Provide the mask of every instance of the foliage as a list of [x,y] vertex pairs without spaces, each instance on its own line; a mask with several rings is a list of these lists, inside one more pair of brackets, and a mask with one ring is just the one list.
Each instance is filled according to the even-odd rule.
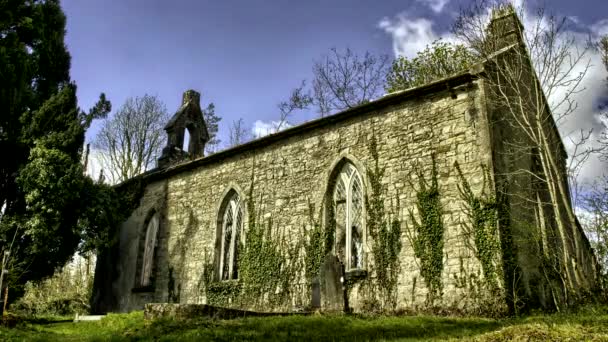
[[414,250],[415,255],[420,261],[420,273],[424,280],[428,291],[427,300],[427,304],[433,305],[435,300],[441,296],[443,287],[441,279],[443,268],[444,227],[442,217],[442,213],[435,160],[434,154],[432,157],[432,162],[431,179],[430,184],[426,181],[423,172],[415,167],[418,179],[418,189],[416,189],[416,205],[419,221],[417,221],[413,210],[409,208],[409,214],[412,221],[413,229],[413,233],[409,228],[406,230],[408,238]]
[[238,266],[238,280],[213,282],[212,272],[213,268],[207,261],[205,268],[209,273],[203,275],[204,289],[209,303],[222,304],[236,304],[241,307],[248,307],[258,309],[267,310],[269,305],[273,307],[288,304],[294,283],[302,266],[299,262],[298,255],[302,247],[301,244],[291,245],[285,238],[272,235],[273,225],[272,220],[268,219],[266,223],[260,222],[261,212],[256,212],[255,202],[253,196],[254,183],[253,176],[247,204],[248,220],[247,228],[244,234],[244,241],[239,241]]
[[222,118],[215,113],[215,105],[211,102],[206,108],[202,110],[204,119],[207,129],[209,136],[209,140],[205,147],[207,154],[216,152],[221,142],[218,136],[219,124]]
[[92,109],[86,113],[77,108],[76,87],[69,78],[70,57],[64,43],[66,19],[57,1],[11,1],[0,4],[0,12],[4,14],[0,20],[0,83],[3,87],[0,97],[0,151],[10,151],[11,158],[4,158],[0,166],[0,208],[4,208],[0,220],[0,251],[10,251],[9,274],[5,278],[11,290],[11,301],[23,294],[23,286],[27,281],[44,279],[69,260],[77,249],[85,249],[96,244],[88,238],[103,235],[105,230],[114,225],[115,208],[108,208],[103,200],[94,203],[101,206],[93,208],[90,197],[113,198],[113,190],[94,183],[85,176],[81,162],[84,133],[94,119],[103,118],[112,109],[104,94]]
[[385,89],[389,93],[416,87],[439,79],[444,78],[465,70],[475,62],[476,58],[464,45],[447,43],[440,40],[436,40],[422,51],[418,52],[416,56],[410,59],[406,57],[402,56],[395,59],[392,64],[391,69],[387,75]]
[[[370,153],[374,161],[374,167],[367,170],[367,175],[370,187],[365,197],[366,209],[367,217],[366,226],[372,241],[373,266],[369,265],[375,276],[374,282],[378,289],[383,306],[395,310],[397,303],[397,286],[398,276],[400,272],[399,255],[402,247],[401,238],[401,223],[396,214],[391,221],[385,210],[384,198],[385,188],[382,181],[385,172],[385,168],[380,168],[376,137],[373,134],[369,146]],[[399,212],[398,204],[395,212]]]
[[[333,212],[333,206],[329,206],[328,215],[328,222],[333,223],[331,224],[322,225],[319,219],[315,220],[313,215],[314,211],[314,205],[309,202],[309,220],[311,227],[303,237],[304,261],[304,271],[307,282],[312,283],[313,281],[319,274],[320,269],[326,255],[331,251],[333,244],[335,230],[331,228],[335,226],[335,220]],[[321,217],[321,211],[318,216]]]
[[127,314],[111,314],[96,322],[63,322],[50,324],[48,319],[16,317],[22,322],[13,328],[0,327],[0,337],[3,341],[46,340],[94,341],[199,341],[204,340],[227,341],[280,341],[393,340],[416,341],[443,340],[508,341],[516,340],[543,341],[580,340],[599,341],[608,338],[608,309],[604,306],[589,306],[569,313],[508,318],[498,320],[479,318],[450,318],[419,315],[393,317],[381,316],[325,315],[239,318],[230,320],[221,320],[202,317],[189,320],[160,319],[150,322],[144,320],[142,311],[137,311]]
[[10,307],[10,311],[28,315],[38,315],[42,314],[61,315],[72,315],[76,313],[85,314],[89,313],[89,300],[91,295],[93,282],[93,275],[95,267],[95,259],[91,256],[84,256],[72,261],[50,278],[37,283],[29,282],[26,284],[24,296]]
[[500,245],[497,227],[498,216],[498,207],[494,197],[485,194],[486,187],[489,175],[485,167],[482,167],[484,174],[484,181],[482,187],[482,191],[480,195],[475,195],[472,190],[470,185],[464,176],[459,165],[456,161],[454,165],[460,179],[460,183],[458,187],[460,194],[466,205],[463,209],[466,214],[469,218],[470,222],[461,222],[467,238],[472,236],[474,243],[474,252],[482,267],[484,279],[489,286],[489,290],[496,290],[499,286],[498,281],[501,279],[499,259]]

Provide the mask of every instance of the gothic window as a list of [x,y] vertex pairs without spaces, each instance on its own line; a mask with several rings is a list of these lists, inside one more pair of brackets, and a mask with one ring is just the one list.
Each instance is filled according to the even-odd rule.
[[219,258],[219,280],[238,279],[238,257],[240,237],[243,225],[243,213],[239,196],[235,191],[230,191],[220,213],[219,236],[220,241],[218,246]]
[[152,281],[154,266],[154,256],[157,243],[159,226],[159,218],[157,213],[154,213],[147,223],[145,234],[143,249],[143,253],[141,259],[140,282],[141,287],[144,287],[152,285]]
[[333,197],[334,213],[336,232],[336,242],[335,251],[340,260],[344,262],[346,270],[359,269],[363,268],[363,184],[359,173],[353,164],[349,162],[345,162],[336,177],[333,192]]

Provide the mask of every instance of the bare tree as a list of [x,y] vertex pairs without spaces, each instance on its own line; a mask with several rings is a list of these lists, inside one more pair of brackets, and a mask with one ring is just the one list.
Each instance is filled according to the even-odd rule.
[[233,147],[244,143],[250,138],[245,128],[244,121],[241,117],[237,120],[232,122],[232,124],[229,128],[229,147]]
[[[600,138],[599,142],[602,150],[601,153],[601,158],[606,161],[608,161],[608,103],[601,109],[603,110],[600,115],[600,119],[604,127],[602,132]],[[599,50],[606,70],[608,70],[608,35],[601,37],[599,44]],[[608,94],[608,78],[606,82],[607,87],[605,88]]]
[[381,94],[384,87],[388,63],[388,55],[376,56],[367,51],[362,57],[347,48],[343,53],[332,47],[329,54],[313,64],[313,98],[321,116],[326,115],[336,110],[344,110],[368,102]]
[[287,101],[283,101],[279,103],[278,108],[280,112],[280,117],[278,123],[275,124],[273,128],[276,133],[288,125],[288,120],[294,111],[307,109],[314,101],[310,94],[305,91],[307,81],[303,80],[300,86],[293,89],[291,95]]
[[343,52],[333,47],[330,52],[314,62],[312,70],[313,72],[312,89],[306,87],[306,81],[302,81],[300,86],[292,90],[289,99],[280,103],[278,107],[281,114],[279,122],[275,126],[276,132],[285,126],[294,111],[314,107],[321,117],[328,115],[334,112],[349,109],[373,100],[382,94],[389,64],[389,57],[385,55],[375,55],[367,51],[361,56],[347,47]]
[[[548,14],[541,7],[531,16],[522,8],[516,9],[505,1],[480,1],[462,12],[454,26],[454,34],[485,61],[487,73],[483,75],[502,117],[496,119],[510,132],[504,140],[504,159],[510,166],[503,178],[510,181],[527,178],[547,191],[549,195],[546,201],[539,194],[534,202],[520,198],[522,207],[526,205],[540,217],[550,220],[548,224],[557,229],[557,239],[553,240],[554,245],[546,246],[543,250],[555,272],[560,275],[566,302],[569,291],[581,285],[572,261],[583,248],[578,228],[578,224],[571,201],[567,167],[571,166],[570,174],[577,174],[577,170],[594,150],[584,147],[589,137],[589,132],[581,132],[579,139],[570,136],[575,147],[569,163],[564,158],[566,152],[557,129],[577,108],[575,97],[582,89],[581,83],[590,66],[586,47],[579,46],[575,37],[569,29],[567,18]],[[519,17],[527,24],[524,32]],[[511,192],[506,196],[515,197],[516,193]],[[543,229],[545,223],[540,223],[538,229]],[[539,237],[547,239],[542,231]],[[529,160],[534,169],[527,167]],[[557,260],[549,255],[558,255]],[[552,212],[542,214],[545,209]],[[513,191],[511,187],[505,191]]]
[[593,185],[583,197],[583,207],[586,213],[583,217],[582,222],[586,232],[590,238],[591,242],[601,267],[602,273],[604,277],[608,277],[608,174],[600,179],[595,181]]
[[110,183],[118,183],[142,173],[153,167],[166,141],[166,137],[163,128],[169,118],[166,107],[157,97],[146,94],[142,97],[128,98],[122,106],[113,117],[106,119],[100,131],[93,142],[93,147],[98,150],[100,162]]

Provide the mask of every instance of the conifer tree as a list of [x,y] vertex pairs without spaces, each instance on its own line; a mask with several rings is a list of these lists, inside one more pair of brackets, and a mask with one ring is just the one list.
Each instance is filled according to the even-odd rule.
[[0,2],[0,149],[3,155],[0,162],[0,252],[11,252],[6,266],[9,272],[2,285],[11,287],[11,299],[18,298],[26,281],[39,280],[49,276],[69,260],[76,250],[89,248],[96,244],[101,236],[107,236],[107,230],[118,218],[116,196],[111,195],[112,189],[95,183],[85,175],[81,161],[85,131],[94,119],[106,116],[111,106],[102,93],[98,103],[87,114],[77,107],[76,87],[69,77],[70,57],[64,42],[66,19],[57,0],[9,0]]

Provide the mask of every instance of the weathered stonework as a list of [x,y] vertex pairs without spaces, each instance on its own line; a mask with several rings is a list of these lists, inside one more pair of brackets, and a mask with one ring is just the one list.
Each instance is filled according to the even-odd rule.
[[[435,158],[443,228],[442,294],[432,306],[463,310],[479,304],[480,297],[493,299],[492,306],[506,306],[504,276],[498,280],[503,296],[486,288],[471,289],[471,279],[482,279],[481,264],[471,247],[473,238],[465,233],[462,224],[470,219],[465,212],[456,162],[475,194],[481,193],[484,185],[486,193],[496,196],[499,176],[513,167],[534,171],[531,160],[506,160],[500,152],[511,137],[516,137],[519,132],[509,132],[501,123],[501,109],[494,106],[483,77],[484,67],[476,69],[416,88],[388,95],[370,103],[289,129],[216,154],[159,168],[140,177],[147,185],[139,206],[120,228],[118,243],[99,257],[97,276],[106,278],[105,285],[98,279],[93,302],[95,311],[127,311],[138,309],[151,302],[193,304],[208,303],[205,285],[205,266],[214,268],[211,273],[217,275],[217,259],[222,206],[231,190],[236,192],[243,203],[254,202],[262,220],[272,219],[272,236],[296,245],[311,227],[311,202],[314,207],[313,214],[321,213],[320,222],[327,224],[327,204],[336,168],[347,160],[356,167],[362,178],[364,195],[370,194],[368,172],[376,162],[370,152],[372,138],[377,142],[378,165],[385,170],[383,202],[388,211],[398,207],[399,212],[391,212],[401,223],[401,250],[398,256],[399,272],[396,289],[396,310],[414,310],[429,305],[426,288],[420,274],[420,263],[409,238],[413,224],[410,211],[417,216],[417,172],[431,176],[431,156]],[[550,300],[544,292],[547,285],[540,276],[538,257],[535,253],[531,228],[516,226],[511,232],[516,251],[515,261],[521,271],[518,286],[543,308]],[[152,212],[160,214],[160,229],[154,256],[153,287],[141,289],[136,286],[138,260],[147,219]],[[577,284],[582,292],[594,286],[593,254],[583,233],[577,226],[569,232],[579,247],[572,262],[577,264]],[[265,312],[310,307],[313,288],[301,272],[291,285],[293,294],[288,303],[265,305]],[[510,211],[505,214],[514,222],[536,215],[516,203],[517,194],[537,202],[535,195],[524,189],[532,187],[532,178],[520,178],[511,185]],[[368,299],[358,284],[348,291],[347,302],[353,311],[366,310]],[[372,240],[363,224],[363,269],[369,271],[366,277],[373,277]],[[249,216],[244,206],[245,234]],[[554,126],[546,129],[560,139]],[[506,244],[500,235],[503,256]],[[495,267],[501,271],[505,266],[498,262]],[[500,233],[505,234],[504,226],[499,225]],[[239,306],[231,300],[227,304]]]

